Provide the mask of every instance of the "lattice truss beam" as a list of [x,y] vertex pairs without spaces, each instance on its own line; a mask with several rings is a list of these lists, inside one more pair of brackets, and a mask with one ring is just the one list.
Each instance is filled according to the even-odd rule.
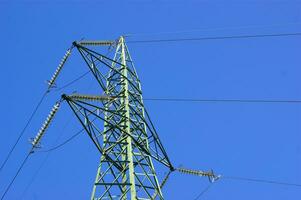
[[73,44],[77,49],[96,80],[100,87],[100,95],[63,95],[62,98],[67,102],[82,125],[98,150],[101,154],[100,164],[98,168],[91,199],[163,199],[160,183],[154,167],[153,161],[169,168],[169,170],[174,170],[172,165],[144,106],[140,81],[139,79],[123,37],[120,37],[116,44],[116,50],[114,58],[109,58],[85,46],[88,45],[111,45],[114,43],[104,42],[74,42]]

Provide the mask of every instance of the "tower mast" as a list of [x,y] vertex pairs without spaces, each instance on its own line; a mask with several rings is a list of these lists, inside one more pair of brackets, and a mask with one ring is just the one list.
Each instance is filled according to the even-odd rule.
[[[153,161],[170,169],[168,170],[173,170],[172,166],[155,129],[143,104],[141,85],[123,36],[121,36],[117,42],[115,56],[111,59],[93,50],[87,48],[79,43],[74,43],[74,45],[79,51],[94,76],[99,84],[103,96],[108,97],[102,99],[85,95],[77,95],[63,96],[70,106],[101,154],[101,157],[92,191],[91,200],[107,199],[138,200],[163,199],[160,185]],[[103,131],[100,122],[103,123]],[[89,102],[94,99],[93,103]]]

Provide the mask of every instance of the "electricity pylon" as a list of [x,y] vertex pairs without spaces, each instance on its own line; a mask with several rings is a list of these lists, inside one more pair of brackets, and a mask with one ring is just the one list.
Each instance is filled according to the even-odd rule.
[[[51,79],[48,82],[48,91],[53,87],[57,78],[73,48],[77,48],[79,52],[98,84],[97,94],[90,95],[84,94],[73,94],[69,95],[63,94],[61,100],[57,102],[49,114],[47,118],[35,137],[32,141],[32,147],[28,155],[33,153],[36,149],[40,147],[40,142],[45,132],[58,110],[61,103],[66,101],[101,155],[92,191],[91,200],[117,199],[122,200],[153,200],[158,199],[163,200],[162,189],[172,171],[177,171],[186,174],[207,177],[212,182],[220,178],[211,171],[207,172],[198,170],[193,170],[182,168],[174,168],[170,161],[147,111],[144,106],[142,94],[141,84],[123,36],[116,41],[86,41],[74,42],[71,48],[66,53]],[[86,46],[107,46],[116,48],[114,57],[110,58]],[[162,170],[162,166],[169,169],[168,173],[161,180],[155,170],[155,164]]]
[[160,183],[154,167],[154,162],[164,165],[171,170],[174,170],[155,129],[144,106],[140,81],[127,48],[124,37],[120,37],[116,44],[116,51],[113,59],[107,57],[93,50],[87,48],[88,45],[112,45],[113,43],[102,41],[90,41],[74,42],[73,44],[78,50],[100,86],[100,95],[62,95],[63,99],[66,100],[84,128],[101,154],[100,162],[98,168],[92,192],[91,199],[128,199],[132,200],[143,199],[163,199]]
[[[100,161],[95,179],[91,197],[91,200],[113,199],[126,200],[147,200],[164,199],[161,190],[165,184],[171,172],[176,171],[186,174],[198,176],[208,177],[209,181],[213,182],[219,179],[221,175],[215,175],[212,170],[208,171],[194,170],[182,168],[174,168],[170,161],[147,112],[143,102],[141,85],[123,36],[116,41],[86,41],[74,42],[71,47],[67,51],[52,77],[48,82],[48,87],[40,102],[36,108],[37,109],[45,97],[56,84],[54,83],[71,53],[73,47],[78,50],[98,84],[97,94],[92,95],[74,94],[69,95],[63,94],[61,99],[55,104],[35,137],[31,139],[32,146],[27,155],[0,199],[3,200],[16,178],[31,154],[41,147],[40,143],[47,129],[54,118],[63,100],[67,102],[101,155]],[[103,55],[96,51],[88,48],[85,46],[103,46],[116,47],[115,55],[113,59]],[[161,182],[156,172],[154,163],[160,164],[170,169]],[[2,166],[5,166],[6,160]]]

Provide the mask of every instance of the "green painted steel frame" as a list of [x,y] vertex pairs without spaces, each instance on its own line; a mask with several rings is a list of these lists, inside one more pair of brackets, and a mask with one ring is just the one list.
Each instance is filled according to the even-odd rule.
[[[91,103],[87,101],[74,98],[70,96],[63,95],[63,97],[68,103],[83,126],[91,139],[101,154],[100,163],[98,167],[97,173],[92,192],[91,199],[119,199],[123,200],[128,199],[132,200],[141,199],[163,199],[160,185],[154,167],[153,161],[166,166],[170,171],[174,170],[155,129],[145,108],[143,103],[141,85],[127,47],[125,43],[124,37],[120,37],[116,46],[116,51],[113,59],[107,57],[93,50],[87,48],[75,42],[73,44],[78,50],[97,81],[103,94],[111,98],[101,101]],[[103,123],[103,130],[100,130],[101,123]]]

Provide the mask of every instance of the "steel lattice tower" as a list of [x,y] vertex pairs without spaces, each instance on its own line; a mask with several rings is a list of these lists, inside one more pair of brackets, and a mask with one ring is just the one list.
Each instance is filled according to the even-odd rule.
[[[192,170],[183,168],[174,168],[169,159],[160,140],[143,102],[141,85],[132,60],[125,42],[124,37],[120,37],[117,41],[87,41],[73,42],[72,46],[67,51],[48,83],[48,87],[39,104],[55,85],[55,82],[65,63],[70,55],[73,48],[77,48],[81,56],[84,60],[97,82],[97,94],[92,95],[76,94],[67,95],[63,94],[60,100],[56,102],[35,137],[31,139],[32,146],[22,164],[1,198],[3,199],[27,160],[31,154],[41,147],[40,143],[46,131],[56,114],[62,102],[66,101],[90,138],[100,153],[101,156],[91,196],[91,200],[113,199],[126,200],[151,200],[158,199],[163,200],[162,189],[172,171],[178,171],[185,174],[208,177],[211,182],[218,180],[221,176],[215,174],[211,171]],[[114,57],[110,58],[98,52],[86,47],[88,46],[109,46],[109,49],[116,48]],[[162,166],[169,169],[168,173],[160,181],[154,167],[155,162],[162,170]],[[63,143],[65,144],[77,135],[78,133]]]
[[128,199],[132,200],[141,199],[164,199],[160,188],[164,185],[164,180],[160,183],[154,167],[154,162],[165,165],[172,171],[173,168],[171,164],[155,129],[144,106],[140,81],[125,43],[124,37],[120,37],[116,44],[116,52],[112,59],[86,47],[88,45],[111,45],[114,44],[106,41],[88,42],[74,42],[73,44],[78,50],[83,58],[100,86],[100,95],[63,95],[63,99],[67,101],[70,106],[101,154],[100,162],[98,168],[92,192],[91,199]]

